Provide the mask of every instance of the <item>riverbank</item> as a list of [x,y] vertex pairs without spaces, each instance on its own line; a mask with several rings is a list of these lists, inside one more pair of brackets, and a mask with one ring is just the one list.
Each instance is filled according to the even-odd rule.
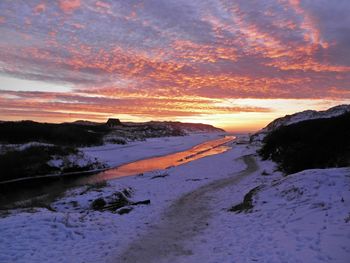
[[[94,159],[99,164],[103,163],[103,167],[109,167],[111,168],[96,169],[84,171],[20,178],[15,179],[8,181],[0,182],[0,209],[6,209],[18,207],[31,207],[34,200],[38,198],[45,199],[45,203],[49,203],[70,188],[100,182],[118,177],[139,174],[147,171],[163,169],[169,166],[176,166],[208,155],[215,154],[227,150],[225,146],[219,146],[231,140],[235,137],[225,136],[221,133],[198,133],[185,136],[177,137],[163,137],[134,142],[124,146],[109,144],[93,148],[89,147],[78,151],[88,160]],[[112,166],[118,166],[112,170]]]
[[[40,123],[32,121],[0,122],[0,166],[2,170],[0,177],[0,182],[16,180],[23,180],[23,178],[33,178],[39,176],[53,175],[54,176],[71,174],[77,172],[91,172],[117,166],[124,162],[129,162],[155,155],[158,151],[141,153],[138,150],[137,144],[142,144],[149,139],[154,138],[156,143],[164,143],[163,138],[184,137],[202,133],[225,134],[224,130],[209,125],[175,122],[123,123],[116,119],[110,119],[105,123],[95,123],[84,121],[57,124],[49,123]],[[119,150],[125,152],[122,145],[126,145],[133,151],[128,153],[123,157],[118,159]],[[89,152],[89,146],[94,148],[92,156],[78,149],[83,148]],[[98,158],[102,154],[102,161]],[[194,139],[194,144],[199,142]],[[105,160],[105,156],[110,156]]]
[[134,141],[124,145],[112,144],[107,144],[100,146],[80,148],[78,149],[91,159],[96,159],[103,163],[109,167],[116,167],[128,163],[148,158],[161,156],[186,150],[204,142],[216,139],[224,136],[226,134],[221,132],[222,133],[193,133],[183,136],[162,137],[156,138],[150,138],[143,141]]
[[[349,168],[335,169],[311,170],[285,177],[276,170],[275,164],[269,161],[263,161],[255,155],[257,147],[248,144],[234,145],[232,149],[220,154],[207,157],[161,171],[145,173],[141,176],[132,176],[110,181],[105,185],[85,186],[68,191],[64,197],[51,204],[50,210],[43,208],[36,208],[12,211],[10,215],[1,214],[0,223],[0,239],[0,262],[119,262],[133,259],[137,262],[302,262],[334,262],[345,263],[350,254],[349,209],[348,187],[350,187],[348,178]],[[133,206],[129,213],[120,214],[111,212],[94,210],[91,206],[93,201],[102,198],[107,201],[116,194],[126,190],[132,203],[149,199],[150,204]],[[252,196],[252,207],[239,213],[229,211],[232,207],[241,203],[248,192],[257,187],[260,189]],[[155,247],[171,247],[164,253],[140,259],[130,255],[131,249],[134,254],[149,255]],[[249,156],[256,164],[256,168],[252,169],[244,156]],[[158,236],[149,244],[143,242],[151,236]]]

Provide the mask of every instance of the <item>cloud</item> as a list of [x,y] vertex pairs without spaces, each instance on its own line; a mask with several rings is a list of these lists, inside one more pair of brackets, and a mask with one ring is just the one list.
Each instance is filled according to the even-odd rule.
[[[27,103],[17,103],[3,96],[3,103],[13,110],[29,109],[39,111],[41,106],[46,112],[67,109],[71,112],[80,110],[70,101],[77,99],[79,107],[87,112],[103,114],[117,111],[132,114],[182,116],[193,114],[221,114],[249,110],[262,111],[266,109],[217,106],[226,100],[234,98],[275,98],[318,99],[323,98],[350,99],[350,55],[348,51],[350,43],[349,1],[341,0],[336,2],[303,0],[232,1],[228,0],[212,1],[195,0],[191,1],[180,0],[176,1],[146,0],[120,1],[101,0],[97,1],[61,0],[55,3],[33,0],[25,6],[16,1],[1,1],[0,6],[0,65],[0,73],[17,78],[35,80],[72,86],[73,94],[55,95],[55,103],[50,102],[52,94],[41,94],[39,103],[34,97]],[[23,93],[17,93],[24,100]],[[36,105],[40,108],[31,109]],[[0,86],[3,91],[6,86]],[[99,108],[98,103],[104,104]]]
[[118,98],[113,97],[89,96],[85,94],[71,94],[52,92],[36,92],[14,91],[2,90],[0,93],[0,100],[1,104],[4,109],[17,109],[25,107],[33,111],[55,111],[58,109],[64,109],[64,111],[73,113],[78,112],[82,109],[86,112],[109,114],[127,114],[144,116],[145,115],[154,117],[167,116],[191,116],[214,113],[221,114],[237,112],[268,112],[269,108],[255,107],[229,106],[221,105],[219,100],[212,100],[185,98],[173,98],[173,99],[158,97],[144,97],[140,100],[142,94],[131,96],[122,96]]
[[58,0],[59,2],[59,6],[60,8],[63,12],[68,13],[73,12],[73,11],[81,6],[80,0]]

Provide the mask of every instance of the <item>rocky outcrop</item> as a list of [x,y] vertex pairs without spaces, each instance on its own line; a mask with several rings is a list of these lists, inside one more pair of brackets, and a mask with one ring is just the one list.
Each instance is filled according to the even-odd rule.
[[109,118],[106,124],[107,126],[111,128],[119,126],[123,125],[122,124],[119,119],[111,118]]

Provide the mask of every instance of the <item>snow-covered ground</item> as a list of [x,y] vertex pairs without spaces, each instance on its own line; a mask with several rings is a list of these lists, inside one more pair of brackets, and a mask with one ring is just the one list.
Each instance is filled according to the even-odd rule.
[[[11,215],[2,213],[0,220],[0,262],[212,262],[333,262],[346,263],[350,257],[350,168],[311,170],[284,177],[276,171],[273,162],[261,161],[255,154],[256,148],[251,145],[233,145],[231,150],[221,154],[207,157],[179,166],[167,169],[165,177],[155,177],[160,172],[152,172],[139,176],[126,177],[110,181],[106,185],[86,186],[70,190],[64,197],[56,201],[52,206],[56,211],[37,209],[11,211]],[[113,166],[121,163],[130,154],[136,154],[135,159],[143,158],[156,150],[157,155],[183,150],[201,142],[182,136],[177,143],[170,143],[162,147],[156,139],[148,141],[144,150],[134,151],[136,145],[121,149],[115,146],[85,150],[86,154],[95,154]],[[151,200],[150,205],[135,205],[130,213],[121,215],[107,211],[102,212],[93,210],[89,207],[94,199],[102,197],[108,200],[114,193],[127,188],[131,194],[131,201]],[[233,206],[240,203],[247,192],[257,186],[263,186],[253,198],[253,209],[249,212],[236,213],[227,211]],[[119,154],[117,158],[108,156],[112,153]],[[130,149],[129,153],[122,153],[125,149]]]
[[[205,233],[196,239],[197,243],[196,252],[193,256],[183,260],[187,262],[196,262],[201,258],[205,262],[264,262],[268,263],[291,262],[331,262],[346,263],[350,260],[350,168],[340,168],[338,169],[310,170],[291,175],[285,178],[274,175],[268,175],[263,178],[253,177],[241,184],[241,188],[245,192],[260,184],[265,185],[254,197],[253,209],[249,212],[230,214],[224,210],[218,211],[211,224],[215,227],[208,228]],[[236,202],[237,192],[230,198],[223,198],[218,201],[217,206],[224,208],[230,205],[230,200]],[[199,242],[206,239],[209,244]],[[271,169],[265,169],[271,173]]]

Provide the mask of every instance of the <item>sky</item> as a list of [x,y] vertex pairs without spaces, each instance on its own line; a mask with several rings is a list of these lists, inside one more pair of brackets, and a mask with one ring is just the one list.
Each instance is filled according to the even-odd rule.
[[232,131],[253,131],[261,128],[277,117],[307,109],[324,110],[337,104],[350,104],[350,0],[342,0],[139,0],[0,0],[0,120],[19,120],[28,119],[47,122],[61,122],[82,119],[94,121],[104,121],[110,117],[119,118],[123,121],[165,120],[208,123]]

